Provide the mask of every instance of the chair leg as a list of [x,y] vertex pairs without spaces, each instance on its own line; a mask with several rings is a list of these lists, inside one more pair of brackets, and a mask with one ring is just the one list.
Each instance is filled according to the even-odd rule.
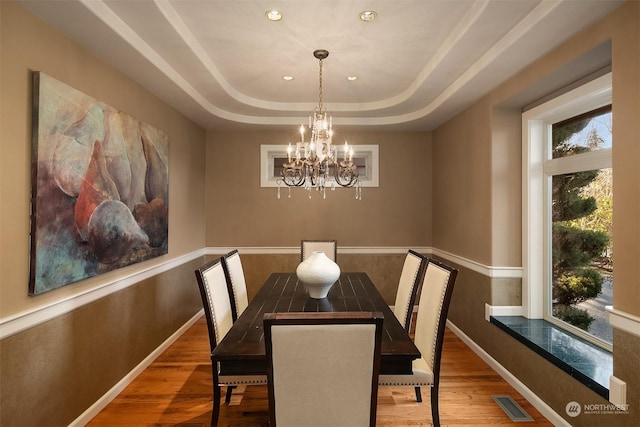
[[431,401],[432,419],[433,427],[440,427],[439,411],[438,404],[438,385],[436,384],[432,386],[430,391],[431,397]]
[[221,390],[219,385],[215,384],[214,383],[213,403],[211,423],[211,427],[217,426],[219,415],[220,410],[220,406]]
[[225,398],[225,402],[227,405],[230,401],[232,394],[234,388],[236,388],[236,386],[227,386],[226,394]]
[[421,389],[419,386],[416,386],[415,389],[416,401],[418,402],[422,402]]

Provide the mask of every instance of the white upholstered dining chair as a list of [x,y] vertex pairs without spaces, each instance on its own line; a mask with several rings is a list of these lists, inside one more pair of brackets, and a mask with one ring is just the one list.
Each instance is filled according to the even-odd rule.
[[[221,259],[217,259],[198,268],[195,272],[199,287],[208,328],[211,354],[215,348],[218,342],[223,339],[233,324],[231,302],[226,279]],[[226,384],[227,388],[225,403],[229,403],[233,387],[239,385],[248,385],[261,384],[266,385],[267,379],[265,375],[220,375],[218,364],[212,359],[213,391],[212,426],[216,426],[219,416],[221,392],[221,386]]]
[[324,252],[326,256],[332,260],[332,261],[337,262],[337,240],[301,240],[301,261],[303,261],[309,257],[312,253],[316,251],[320,251]]
[[265,346],[267,357],[270,425],[281,427],[347,426],[352,427],[375,426],[376,420],[378,379],[380,366],[383,317],[381,313],[348,312],[270,313],[264,315]]
[[421,354],[421,358],[414,360],[412,367],[413,375],[380,375],[378,384],[386,386],[410,386],[415,388],[417,400],[421,402],[420,387],[431,387],[431,397],[432,422],[435,427],[440,425],[438,402],[440,365],[448,310],[454,286],[458,271],[438,261],[429,258],[423,279],[415,330],[415,336],[414,341]]
[[410,330],[413,310],[417,294],[419,290],[427,263],[426,257],[410,249],[406,255],[400,277],[393,311],[395,316],[408,333]]
[[230,294],[232,301],[231,301],[233,320],[235,321],[242,313],[248,305],[247,288],[243,268],[238,250],[237,249],[225,254],[222,258],[222,263]]

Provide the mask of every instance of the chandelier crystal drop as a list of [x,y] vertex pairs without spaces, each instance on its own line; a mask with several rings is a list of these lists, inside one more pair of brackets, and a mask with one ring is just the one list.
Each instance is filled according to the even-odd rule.
[[353,148],[345,141],[343,148],[339,149],[332,141],[333,136],[332,115],[326,111],[323,105],[323,89],[322,80],[323,60],[327,58],[330,53],[326,50],[315,50],[312,55],[319,60],[319,102],[317,107],[310,113],[308,125],[309,131],[309,139],[305,141],[305,125],[300,126],[300,141],[293,144],[289,143],[287,150],[287,161],[283,163],[280,180],[278,180],[278,188],[277,197],[280,198],[280,186],[283,182],[289,189],[289,199],[291,195],[291,187],[301,187],[308,191],[309,199],[313,189],[321,193],[323,198],[326,198],[326,189],[335,190],[337,184],[343,187],[354,187],[356,191],[356,199],[361,201],[361,184],[358,178],[357,166],[353,161]]

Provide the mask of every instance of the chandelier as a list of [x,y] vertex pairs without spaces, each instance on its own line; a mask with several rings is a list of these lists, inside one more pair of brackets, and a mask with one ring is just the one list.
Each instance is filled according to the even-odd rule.
[[315,50],[312,55],[319,60],[319,105],[309,114],[309,139],[305,141],[305,125],[300,126],[300,141],[294,144],[289,143],[287,150],[287,161],[282,164],[281,177],[277,182],[278,186],[277,195],[280,199],[280,186],[283,182],[289,189],[289,199],[291,195],[291,187],[301,187],[308,191],[309,199],[313,189],[321,193],[323,198],[326,198],[326,189],[335,190],[337,184],[343,187],[354,187],[356,191],[355,199],[361,200],[361,184],[358,178],[357,166],[353,163],[353,150],[345,140],[342,151],[332,142],[333,132],[331,114],[326,111],[323,105],[322,69],[323,61],[330,53],[326,50]]

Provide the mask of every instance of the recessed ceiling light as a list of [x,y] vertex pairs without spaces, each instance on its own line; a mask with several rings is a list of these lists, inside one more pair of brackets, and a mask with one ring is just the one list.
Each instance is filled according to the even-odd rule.
[[293,76],[289,75],[283,75],[282,78],[283,80],[287,81],[291,81],[295,78]]
[[359,16],[361,21],[366,22],[371,22],[375,20],[378,14],[374,11],[362,11]]
[[278,21],[282,19],[282,14],[280,11],[276,10],[269,10],[265,12],[266,17],[271,21]]
[[348,76],[345,78],[349,81],[354,81],[358,79],[358,76],[352,75]]

